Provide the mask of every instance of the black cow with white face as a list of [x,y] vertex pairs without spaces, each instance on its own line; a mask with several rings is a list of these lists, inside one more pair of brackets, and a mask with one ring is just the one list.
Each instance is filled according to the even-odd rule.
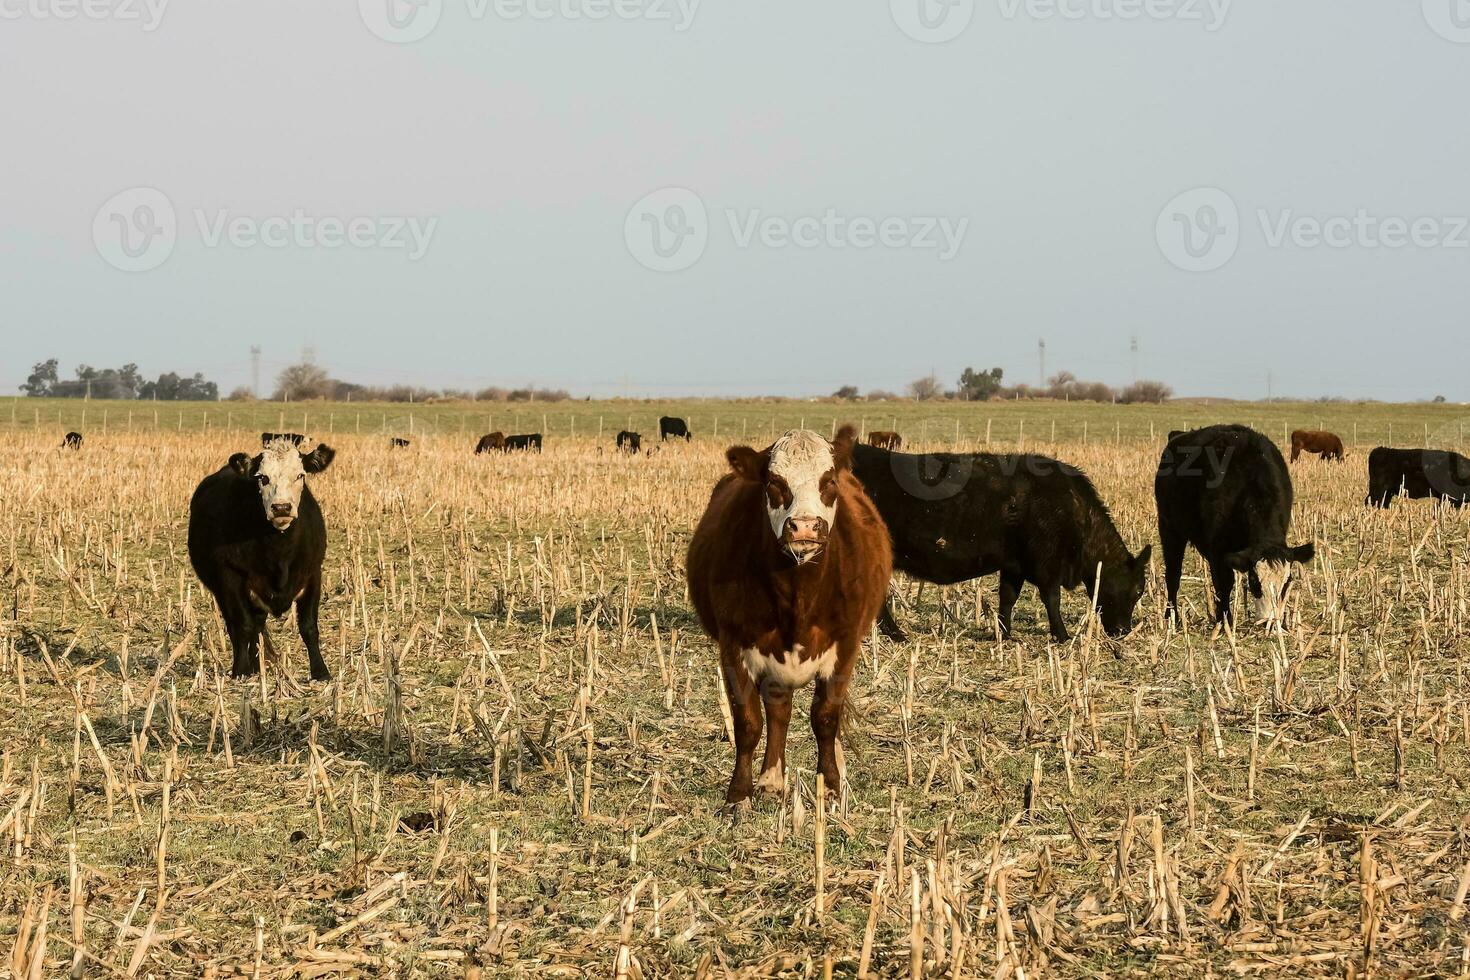
[[1285,541],[1290,525],[1294,488],[1282,453],[1268,437],[1240,425],[1218,425],[1172,435],[1162,454],[1154,483],[1165,572],[1169,615],[1177,618],[1176,603],[1186,545],[1193,544],[1209,564],[1215,596],[1217,622],[1232,620],[1231,600],[1237,571],[1246,574],[1257,622],[1279,627],[1285,615],[1287,594],[1299,567],[1312,559],[1315,547],[1310,543],[1290,547]]
[[191,562],[199,578],[217,600],[233,649],[232,676],[239,677],[259,673],[259,643],[267,615],[281,616],[295,604],[298,627],[310,659],[312,679],[327,680],[331,676],[319,650],[318,612],[321,596],[321,567],[326,551],[326,530],[322,512],[307,483],[307,475],[319,473],[330,465],[336,453],[327,445],[318,445],[311,453],[302,453],[289,440],[275,441],[253,458],[244,453],[233,454],[226,465],[200,482],[191,500],[188,545]]

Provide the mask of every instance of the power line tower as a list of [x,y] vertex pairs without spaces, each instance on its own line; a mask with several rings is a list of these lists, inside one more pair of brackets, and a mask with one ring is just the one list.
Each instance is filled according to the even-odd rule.
[[307,365],[315,365],[316,351],[314,346],[308,345],[302,346],[302,362]]
[[250,348],[251,362],[251,389],[253,397],[259,398],[260,386],[260,376],[261,354],[262,350],[259,345],[252,345]]
[[1046,343],[1044,339],[1038,339],[1039,367],[1038,386],[1044,388],[1046,384]]
[[1138,366],[1139,344],[1137,335],[1133,334],[1130,339],[1130,350],[1132,381],[1136,383],[1138,380]]

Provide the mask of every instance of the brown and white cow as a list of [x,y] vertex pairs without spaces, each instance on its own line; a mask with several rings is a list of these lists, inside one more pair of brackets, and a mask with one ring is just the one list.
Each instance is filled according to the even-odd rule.
[[[882,606],[891,573],[891,547],[886,526],[850,469],[854,429],[845,425],[831,443],[810,430],[789,430],[763,451],[736,445],[726,453],[732,472],[719,479],[690,544],[687,567],[690,596],[703,628],[717,643],[734,725],[737,757],[725,801],[736,804],[757,791],[780,794],[784,788],[786,739],[793,690],[815,683],[810,721],[817,741],[817,767],[832,793],[840,787],[836,743],[848,686],[862,641]],[[763,703],[768,732],[760,780],[752,782],[752,757],[760,739]]]
[[868,445],[878,448],[896,451],[902,447],[902,439],[898,432],[887,430],[873,430],[868,435]]

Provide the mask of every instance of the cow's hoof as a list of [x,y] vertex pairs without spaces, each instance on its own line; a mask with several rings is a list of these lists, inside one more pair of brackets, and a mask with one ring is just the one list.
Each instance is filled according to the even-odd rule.
[[761,774],[754,784],[756,794],[778,796],[784,795],[785,787],[784,773],[781,766],[774,766]]
[[319,670],[313,668],[310,675],[313,682],[328,682],[332,680],[332,675],[329,669],[324,667]]

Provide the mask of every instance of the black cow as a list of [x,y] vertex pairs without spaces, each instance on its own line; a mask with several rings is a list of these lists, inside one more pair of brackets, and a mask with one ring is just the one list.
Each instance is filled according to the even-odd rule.
[[665,416],[659,419],[660,435],[660,441],[665,441],[670,437],[678,438],[683,437],[687,442],[693,437],[684,418]]
[[268,613],[280,617],[294,602],[299,630],[308,652],[312,679],[327,680],[331,676],[319,649],[318,611],[321,595],[321,568],[326,550],[326,529],[321,511],[304,478],[327,468],[336,454],[331,448],[319,444],[309,455],[278,441],[253,458],[244,453],[233,454],[226,465],[200,482],[191,500],[188,545],[191,562],[202,583],[212,592],[224,617],[233,652],[231,675],[239,678],[260,671],[259,642]]
[[1446,501],[1459,509],[1470,497],[1470,459],[1456,452],[1421,449],[1398,449],[1379,447],[1371,451],[1368,460],[1369,485],[1365,504],[1386,508],[1400,492],[1410,499],[1430,497]]
[[83,440],[82,436],[79,432],[71,431],[65,435],[62,448],[77,450],[81,448]]
[[624,449],[633,454],[640,452],[641,444],[641,434],[634,432],[623,430],[618,433],[617,438],[617,448]]
[[528,451],[533,450],[539,453],[542,449],[542,435],[540,433],[524,434],[506,436],[504,448],[506,452],[520,450]]
[[404,448],[408,447],[412,444],[409,439],[398,437],[390,437],[390,448]]
[[[1151,548],[1147,545],[1137,557],[1130,554],[1091,482],[1078,469],[1048,457],[1028,454],[942,453],[915,455],[858,445],[853,447],[853,471],[877,507],[892,536],[895,568],[927,582],[950,584],[1000,572],[999,613],[1001,629],[1010,633],[1012,610],[1021,587],[1029,581],[1040,590],[1052,637],[1060,642],[1068,637],[1060,606],[1061,588],[1085,587],[1090,597],[1097,585],[1098,565],[1102,566],[1099,612],[1106,631],[1118,636],[1131,630],[1133,609],[1143,592]],[[892,637],[903,638],[886,605],[881,626]]]
[[1186,545],[1193,544],[1209,564],[1216,601],[1216,621],[1232,621],[1231,600],[1237,570],[1246,574],[1258,621],[1279,624],[1295,566],[1312,560],[1314,545],[1287,546],[1286,537],[1290,525],[1293,489],[1287,465],[1276,445],[1266,436],[1240,425],[1216,425],[1174,436],[1162,453],[1154,484],[1166,578],[1168,613],[1177,620],[1177,597]]
[[305,438],[302,434],[287,432],[283,433],[269,432],[261,432],[261,441],[262,447],[268,447],[272,442],[285,441],[299,447]]

